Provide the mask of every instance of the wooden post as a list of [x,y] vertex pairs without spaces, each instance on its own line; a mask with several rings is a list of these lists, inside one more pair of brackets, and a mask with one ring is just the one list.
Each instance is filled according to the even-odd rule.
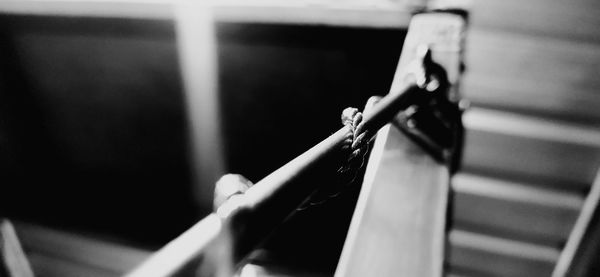
[[221,126],[218,91],[218,78],[216,41],[213,18],[210,6],[200,3],[203,1],[182,1],[175,6],[176,12],[177,39],[179,56],[189,124],[189,135],[193,182],[195,186],[195,197],[201,210],[205,212],[212,210],[212,200],[215,182],[224,174],[224,159],[221,135]]
[[34,275],[28,260],[25,255],[13,226],[10,221],[4,219],[0,219],[0,275],[7,274],[7,277],[33,277]]
[[553,277],[579,277],[598,276],[600,269],[600,260],[598,255],[600,254],[600,170],[599,170],[591,189],[584,203],[583,207],[557,263],[552,274]]
[[[389,124],[379,131],[366,171],[362,188],[335,276],[405,276],[440,277],[443,273],[444,250],[449,189],[449,168],[438,162],[411,141],[396,127]],[[464,18],[456,14],[434,13],[416,15],[411,22],[391,91],[395,91],[405,83],[406,65],[414,58],[416,46],[427,45],[432,49],[434,61],[441,64],[447,70],[450,83],[454,85],[458,81],[462,42],[465,26]]]

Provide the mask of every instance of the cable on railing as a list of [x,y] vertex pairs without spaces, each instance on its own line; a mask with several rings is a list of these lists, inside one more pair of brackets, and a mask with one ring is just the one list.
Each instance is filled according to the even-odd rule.
[[[324,140],[253,185],[248,180],[228,175],[217,184],[217,196],[215,200],[215,212],[199,222],[180,236],[172,241],[126,276],[135,277],[170,276],[191,271],[202,276],[232,276],[240,262],[282,222],[300,206],[318,189],[318,182],[306,182],[311,178],[332,170],[351,171],[348,167],[333,168],[329,166],[345,159],[346,163],[362,162],[368,143],[381,127],[391,122],[400,120],[408,126],[415,109],[423,108],[429,112],[434,105],[447,105],[447,89],[449,85],[444,69],[432,61],[430,49],[422,46],[417,52],[417,58],[407,74],[403,87],[379,99],[362,115],[355,109],[347,109],[342,115],[343,127]],[[424,144],[435,144],[435,140],[424,140]]]

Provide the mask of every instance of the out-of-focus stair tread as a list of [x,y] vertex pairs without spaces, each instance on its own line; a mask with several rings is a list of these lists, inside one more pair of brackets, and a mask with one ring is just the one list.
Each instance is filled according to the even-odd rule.
[[452,219],[455,226],[503,237],[519,239],[556,247],[561,246],[566,240],[583,204],[583,197],[577,194],[529,186],[522,184],[510,182],[468,174],[458,174],[453,178],[452,185],[455,192],[452,210]]
[[579,211],[583,205],[584,199],[581,195],[566,191],[561,191],[553,189],[547,189],[531,186],[524,184],[497,179],[484,177],[471,174],[460,173],[453,177],[453,187],[456,191],[466,193],[518,202],[523,202],[543,206],[553,207],[575,211]]
[[475,272],[481,272],[491,276],[549,276],[561,252],[555,248],[517,241],[505,239],[468,232],[461,230],[455,229],[450,231],[448,236],[449,246],[447,260],[451,267],[463,268],[471,270]]
[[587,126],[546,119],[541,118],[479,108],[473,108],[464,115],[464,122],[466,129],[466,135],[463,159],[464,171],[490,175],[500,178],[512,179],[532,183],[544,183],[548,186],[570,190],[583,191],[587,190],[595,175],[596,168],[600,165],[600,130]]
[[463,122],[467,128],[496,133],[500,133],[513,136],[529,138],[585,146],[596,148],[600,148],[600,131],[588,126],[570,123],[556,120],[552,120],[539,117],[523,115],[491,109],[479,108],[472,108],[463,115]]

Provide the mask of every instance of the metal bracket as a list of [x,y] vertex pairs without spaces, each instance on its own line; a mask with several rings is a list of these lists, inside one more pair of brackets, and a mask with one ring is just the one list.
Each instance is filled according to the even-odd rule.
[[443,67],[432,60],[431,50],[428,46],[422,45],[417,48],[417,57],[409,66],[408,72],[405,78],[413,78],[417,84],[425,92],[418,95],[412,105],[398,114],[393,123],[415,142],[434,157],[437,161],[448,163],[452,172],[456,171],[460,163],[460,156],[464,131],[461,119],[463,108],[460,103],[451,101],[448,95],[450,84],[446,72]]

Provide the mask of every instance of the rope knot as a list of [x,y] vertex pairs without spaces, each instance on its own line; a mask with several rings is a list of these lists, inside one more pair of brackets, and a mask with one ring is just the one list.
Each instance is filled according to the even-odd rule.
[[[368,145],[372,138],[370,132],[364,128],[363,119],[363,114],[357,108],[349,107],[343,110],[341,117],[342,124],[349,127],[349,131],[342,147],[343,150],[349,152],[347,163],[351,164],[358,158],[362,159],[359,165],[361,167],[364,156],[368,150]],[[351,167],[344,167],[345,171]]]
[[[373,137],[370,132],[365,129],[363,122],[363,114],[356,108],[350,107],[343,110],[341,116],[341,121],[343,125],[348,127],[348,131],[344,139],[342,147],[343,154],[347,154],[347,158],[338,169],[335,184],[324,186],[313,193],[297,210],[304,210],[311,206],[319,205],[324,203],[328,200],[336,197],[356,182],[357,176],[361,173],[364,166],[367,154],[369,151],[369,145]],[[381,97],[371,97],[367,102],[364,112],[367,115],[378,101]]]

